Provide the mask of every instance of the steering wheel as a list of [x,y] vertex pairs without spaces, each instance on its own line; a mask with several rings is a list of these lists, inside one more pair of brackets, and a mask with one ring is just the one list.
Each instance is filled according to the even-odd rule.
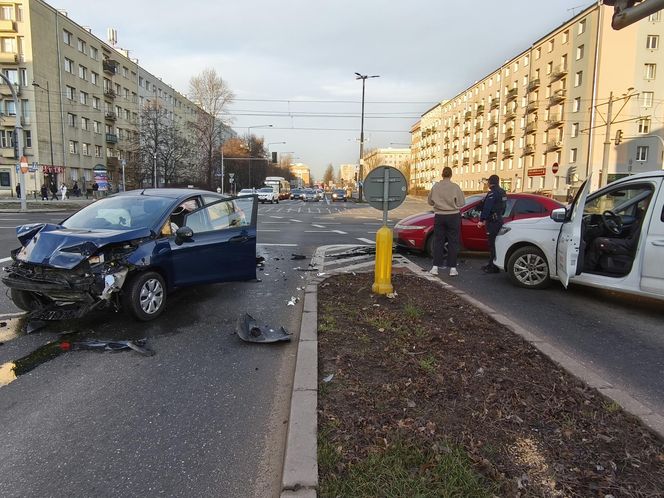
[[602,214],[602,221],[606,229],[611,233],[615,235],[620,235],[622,231],[623,225],[621,218],[612,211],[606,209]]

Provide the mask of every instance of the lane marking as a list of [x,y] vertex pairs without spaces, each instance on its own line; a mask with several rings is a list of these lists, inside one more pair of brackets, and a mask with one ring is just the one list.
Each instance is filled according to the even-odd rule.
[[12,260],[12,258],[10,257],[5,257],[7,258],[0,259],[0,263],[2,263],[7,262]]
[[326,226],[317,224],[312,224],[313,227],[320,228],[326,228]]
[[259,233],[268,232],[281,232],[281,230],[275,229],[259,229],[258,231]]
[[295,219],[290,219],[289,221],[298,223],[302,223],[304,221]]
[[289,222],[283,222],[269,221],[265,221],[261,223],[264,224],[289,224]]
[[335,233],[345,235],[348,233],[340,230],[305,230],[304,233]]
[[368,244],[372,244],[375,245],[375,241],[369,239],[363,238],[357,238],[357,240],[364,242]]
[[283,217],[281,216],[275,216],[271,215],[270,217],[276,219],[283,219]]
[[282,243],[284,244],[278,243],[257,243],[257,246],[278,246],[291,247],[295,247],[299,245],[297,244],[292,244]]

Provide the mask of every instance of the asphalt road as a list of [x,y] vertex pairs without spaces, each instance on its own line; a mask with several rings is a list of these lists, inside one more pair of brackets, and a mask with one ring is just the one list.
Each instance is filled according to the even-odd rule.
[[[361,244],[371,240],[380,224],[380,212],[349,203],[285,201],[275,205],[259,205],[258,254],[265,257],[265,266],[257,274],[260,281],[213,285],[179,291],[170,296],[165,313],[156,321],[141,325],[119,313],[98,313],[76,322],[59,322],[26,336],[21,330],[21,320],[6,320],[0,331],[0,365],[25,357],[62,333],[79,332],[90,338],[117,339],[146,338],[155,355],[147,358],[132,351],[109,353],[73,351],[44,362],[0,389],[0,496],[93,496],[97,495],[150,496],[278,496],[296,343],[269,345],[247,344],[234,335],[238,319],[248,312],[258,321],[298,333],[302,301],[291,307],[287,303],[293,297],[302,297],[307,274],[308,260],[291,260],[292,253],[311,257],[317,246],[341,242]],[[6,258],[16,245],[14,225],[40,221],[59,222],[67,213],[0,213],[0,255]],[[0,316],[18,311],[6,297],[4,286],[0,291]],[[421,208],[420,202],[406,202],[414,212]]]

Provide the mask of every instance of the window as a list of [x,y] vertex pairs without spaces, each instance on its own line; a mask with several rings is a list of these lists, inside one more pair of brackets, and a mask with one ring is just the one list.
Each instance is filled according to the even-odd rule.
[[92,107],[95,109],[99,110],[100,108],[100,103],[101,101],[99,97],[94,97],[93,95],[92,102]]
[[14,14],[14,9],[12,5],[4,5],[0,6],[0,19],[5,20],[13,20]]
[[652,107],[654,98],[654,92],[647,91],[649,92],[642,92],[642,106],[646,108],[648,108]]
[[123,66],[122,69],[122,73],[125,78],[129,77],[128,76],[129,71],[127,67]]
[[652,63],[646,63],[644,67],[645,69],[645,76],[644,74],[645,79],[650,80],[654,79],[656,75],[656,64]]
[[0,40],[0,51],[4,53],[17,53],[16,44],[16,39],[12,37],[2,37]]
[[86,156],[90,156],[91,144],[87,143],[83,143],[82,146],[82,155]]
[[575,87],[577,87],[581,85],[583,81],[583,71],[578,71],[575,75]]
[[571,137],[577,137],[579,134],[579,123],[573,123],[571,129]]
[[655,22],[661,21],[660,20],[660,11],[657,12],[648,16],[648,21]]
[[0,186],[5,187],[10,187],[11,185],[10,176],[10,172],[8,171],[0,171]]
[[70,59],[65,57],[64,60],[64,70],[69,73],[73,74],[74,72],[74,61]]
[[552,52],[554,48],[554,39],[550,39],[548,43],[548,52]]
[[70,45],[72,44],[73,34],[66,30],[63,30],[63,40],[65,44]]
[[546,68],[546,74],[549,75],[552,73],[553,67],[553,62],[548,62]]
[[77,41],[77,47],[79,51],[79,52],[86,53],[86,50],[87,46],[86,42],[79,38]]
[[577,150],[576,148],[572,148],[571,150],[570,148],[569,162],[571,163],[575,163],[577,159]]
[[638,127],[638,133],[641,134],[646,134],[650,132],[651,123],[651,119],[649,118],[642,118],[639,120]]
[[77,154],[78,152],[78,143],[79,142],[70,140],[69,143],[69,153],[72,154]]
[[99,145],[95,145],[95,157],[99,158],[102,157],[103,148]]
[[84,105],[87,105],[88,101],[88,93],[81,91],[79,94],[79,102]]
[[574,99],[573,104],[573,112],[579,112],[581,107],[581,99],[582,98],[578,97]]
[[93,132],[97,134],[100,134],[101,132],[101,122],[97,121],[94,121],[93,124]]
[[91,83],[95,85],[98,85],[99,79],[99,74],[94,72],[91,72]]
[[77,126],[76,125],[76,119],[77,119],[76,115],[71,113],[67,113],[67,122],[68,126],[73,127]]
[[584,33],[586,29],[586,19],[584,19],[580,21],[578,25],[578,35],[580,35]]
[[81,65],[79,65],[79,78],[84,79],[82,80],[87,80],[87,76],[88,72],[87,68]]
[[636,161],[641,162],[646,162],[648,158],[648,154],[649,148],[648,146],[637,146],[636,159]]
[[535,51],[535,58],[536,60],[540,59],[541,55],[541,49],[539,46]]
[[569,30],[567,30],[563,32],[562,37],[562,42],[563,44],[568,42],[569,40]]
[[67,85],[66,88],[66,98],[70,100],[75,100],[76,90],[75,88]]
[[581,45],[577,47],[576,54],[576,60],[579,60],[583,58],[584,54],[584,45]]
[[85,117],[81,117],[81,129],[84,130],[89,130],[89,119]]
[[98,60],[98,50],[96,47],[92,47],[92,45],[89,50],[90,50],[90,57],[95,60]]
[[518,199],[516,202],[512,211],[512,215],[517,215],[540,214],[545,212],[544,207],[538,202],[534,200],[530,199]]
[[659,43],[659,36],[657,35],[648,35],[647,37],[646,44],[646,48],[649,49],[653,50],[658,49]]

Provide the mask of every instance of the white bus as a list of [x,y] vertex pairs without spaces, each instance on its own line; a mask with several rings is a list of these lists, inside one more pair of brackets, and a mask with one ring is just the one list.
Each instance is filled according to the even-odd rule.
[[285,178],[281,177],[266,177],[264,184],[273,188],[278,195],[280,200],[283,199],[290,199],[290,184]]

